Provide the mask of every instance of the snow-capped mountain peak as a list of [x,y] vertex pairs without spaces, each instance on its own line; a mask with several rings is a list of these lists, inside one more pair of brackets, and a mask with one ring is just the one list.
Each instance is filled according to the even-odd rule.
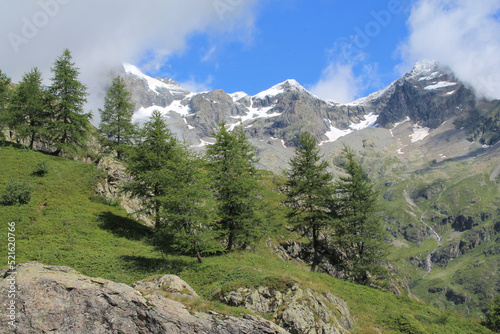
[[434,60],[424,60],[416,63],[411,71],[408,75],[408,79],[413,79],[419,81],[428,80],[432,80],[442,75],[442,70],[441,72],[440,66],[438,62]]
[[268,89],[255,95],[254,98],[261,99],[263,99],[269,97],[273,97],[283,93],[287,91],[294,90],[300,91],[301,92],[305,92],[310,94],[306,89],[295,80],[293,79],[289,79]]
[[155,92],[156,94],[160,94],[159,90],[166,89],[170,91],[174,91],[186,93],[189,93],[189,91],[180,86],[178,83],[168,78],[164,79],[156,79],[149,76],[145,74],[137,67],[131,64],[125,63],[123,65],[125,72],[139,78],[147,83],[149,89]]

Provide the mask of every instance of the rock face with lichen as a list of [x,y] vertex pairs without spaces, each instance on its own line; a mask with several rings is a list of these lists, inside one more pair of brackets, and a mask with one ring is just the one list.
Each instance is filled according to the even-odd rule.
[[329,290],[322,294],[312,291],[310,288],[302,289],[298,283],[289,288],[284,292],[269,289],[267,286],[261,286],[253,289],[243,288],[229,292],[224,298],[224,302],[232,306],[244,307],[258,313],[272,313],[276,323],[293,334],[325,334],[348,333],[352,326],[353,321],[348,307],[346,302],[335,296]]
[[[227,316],[211,311],[207,313],[191,310],[180,302],[164,296],[172,296],[185,294],[197,299],[196,293],[184,281],[170,275],[148,282],[144,281],[138,282],[135,289],[127,285],[98,278],[87,277],[68,267],[48,266],[35,262],[19,265],[15,275],[17,291],[16,308],[17,306],[16,328],[14,332],[26,334],[45,333],[88,333],[99,334],[110,333],[133,334],[161,333],[236,334],[268,333],[283,334],[289,333],[275,324],[260,317],[249,315],[242,317]],[[8,291],[10,285],[9,274],[4,271],[0,281],[0,304],[4,310],[9,302]],[[3,312],[0,316],[0,333],[11,333],[8,323],[10,319]]]

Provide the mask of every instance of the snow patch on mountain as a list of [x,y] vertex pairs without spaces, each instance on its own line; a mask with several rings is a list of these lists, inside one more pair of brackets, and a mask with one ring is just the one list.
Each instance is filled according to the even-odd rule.
[[439,82],[429,85],[424,88],[426,90],[433,90],[441,88],[443,88],[453,86],[458,84],[456,82],[452,82],[442,81],[444,82]]
[[355,124],[351,122],[350,128],[354,130],[362,130],[366,128],[373,127],[375,126],[379,115],[375,115],[374,113],[369,113],[371,114],[365,115],[363,117],[364,119],[359,123]]
[[430,132],[430,128],[426,127],[423,127],[417,124],[415,124],[415,126],[413,128],[413,134],[409,135],[412,143],[422,140],[429,135]]
[[248,109],[247,115],[241,116],[230,116],[231,118],[238,119],[238,122],[228,125],[228,128],[231,132],[236,127],[246,122],[255,120],[261,118],[267,118],[276,117],[281,115],[281,113],[274,112],[272,113],[267,113],[271,110],[276,106],[273,105],[266,107],[257,108],[253,107],[253,103]]
[[169,106],[163,107],[155,105],[146,108],[141,106],[138,111],[135,112],[133,116],[133,120],[141,123],[147,121],[155,110],[160,112],[161,114],[166,116],[169,112],[173,112],[177,113],[183,117],[191,116],[194,114],[189,114],[191,110],[188,105],[183,105],[181,100],[174,100]]
[[330,130],[325,133],[325,135],[328,139],[319,143],[319,146],[321,146],[325,143],[331,142],[335,142],[336,140],[353,132],[353,130],[351,129],[342,130],[337,128],[333,126],[331,120],[326,120],[324,121],[328,121],[330,125]]

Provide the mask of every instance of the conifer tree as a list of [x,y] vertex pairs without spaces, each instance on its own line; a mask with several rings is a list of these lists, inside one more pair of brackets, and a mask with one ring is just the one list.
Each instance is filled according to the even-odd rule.
[[88,96],[87,89],[78,79],[79,74],[79,70],[72,61],[72,57],[69,50],[65,49],[60,57],[56,60],[52,69],[53,74],[52,83],[49,89],[55,100],[52,109],[52,123],[49,129],[53,138],[53,144],[56,148],[55,155],[58,155],[61,151],[71,149],[78,146],[83,146],[89,132],[91,113],[84,113],[84,106],[87,101],[86,97]]
[[126,90],[125,82],[122,77],[117,76],[108,90],[105,98],[104,109],[99,109],[101,120],[100,131],[108,141],[111,147],[117,151],[118,159],[121,159],[126,146],[131,144],[135,133],[135,127],[132,123],[132,118],[134,111],[134,105],[131,101],[131,94]]
[[334,191],[333,186],[332,176],[327,169],[329,165],[322,157],[319,152],[315,138],[309,132],[303,132],[296,144],[295,155],[290,161],[290,169],[285,172],[287,178],[286,187],[286,193],[287,197],[285,204],[292,209],[288,216],[289,221],[296,230],[300,230],[304,234],[309,236],[313,249],[313,260],[311,271],[315,271],[320,261],[319,250],[320,252],[320,234],[325,232],[331,220],[330,213],[330,209],[332,197]]
[[494,298],[489,311],[488,311],[486,319],[482,322],[482,324],[491,330],[495,332],[500,333],[500,295],[496,295]]
[[263,209],[263,204],[260,198],[260,178],[255,166],[257,162],[255,148],[248,142],[241,126],[237,127],[231,132],[226,128],[225,122],[219,124],[214,135],[216,142],[208,146],[207,151],[209,171],[212,179],[212,186],[217,204],[218,221],[216,227],[221,237],[226,243],[226,251],[230,251],[237,245],[244,247],[262,236],[264,230]]
[[354,151],[346,146],[344,146],[341,157],[343,162],[342,166],[345,173],[336,183],[336,200],[332,212],[335,218],[334,223],[334,233],[332,237],[333,245],[337,251],[336,266],[340,267],[346,274],[348,278],[358,283],[367,285],[372,283],[371,277],[385,273],[383,265],[386,258],[380,217],[377,213],[377,201],[378,193],[373,189],[373,185],[357,159]]
[[159,111],[154,111],[151,117],[142,130],[143,141],[131,149],[129,154],[127,171],[133,176],[133,181],[129,182],[123,189],[130,192],[132,196],[140,198],[144,204],[148,209],[152,210],[155,222],[155,228],[160,229],[163,221],[162,214],[163,201],[169,190],[170,185],[175,183],[176,174],[171,172],[178,167],[182,149],[177,138],[172,134]]
[[201,254],[214,253],[222,250],[220,243],[215,238],[216,234],[212,227],[214,219],[214,204],[213,195],[210,190],[206,168],[206,162],[203,157],[190,151],[184,142],[180,158],[175,169],[169,170],[173,174],[174,181],[169,184],[169,188],[162,201],[162,217],[166,223],[156,232],[156,242],[163,250],[180,252],[195,255],[200,263],[203,262]]
[[50,101],[49,96],[44,89],[42,85],[42,76],[40,71],[35,67],[28,73],[23,76],[22,80],[13,92],[10,104],[9,111],[7,115],[6,123],[9,128],[15,130],[19,139],[29,139],[29,147],[33,149],[35,141],[45,139],[47,133],[46,129],[49,123],[48,112]]

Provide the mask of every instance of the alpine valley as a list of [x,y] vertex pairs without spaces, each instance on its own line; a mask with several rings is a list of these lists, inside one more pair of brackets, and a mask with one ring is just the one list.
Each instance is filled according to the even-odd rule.
[[[287,80],[254,96],[241,92],[229,94],[222,90],[194,93],[183,88],[173,80],[149,77],[133,65],[124,64],[122,74],[136,106],[134,121],[143,122],[157,109],[167,117],[171,130],[201,150],[210,142],[215,126],[224,120],[230,128],[241,125],[257,150],[261,168],[281,175],[294,151],[294,144],[302,131],[308,131],[316,137],[325,159],[331,164],[333,172],[337,171],[337,157],[345,143],[361,155],[363,165],[380,194],[379,204],[384,213],[387,243],[392,245],[390,258],[401,283],[395,287],[395,293],[409,295],[435,306],[477,318],[487,310],[493,298],[500,290],[500,276],[498,272],[500,259],[500,100],[484,100],[457,78],[449,68],[434,61],[423,61],[416,64],[412,71],[380,91],[348,104],[341,104],[316,97],[294,80]],[[296,249],[287,254],[300,258]],[[288,244],[284,241],[280,247],[286,252]]]
[[[136,141],[120,161],[103,134],[91,126],[81,148],[56,155],[54,147],[41,140],[29,142],[7,123],[3,124],[0,152],[0,195],[1,246],[9,243],[0,272],[0,333],[39,333],[128,333],[231,334],[290,333],[294,334],[375,333],[493,333],[490,319],[498,319],[500,248],[500,100],[484,100],[447,67],[434,61],[421,61],[411,71],[382,90],[346,105],[321,99],[292,79],[251,96],[243,92],[227,93],[222,90],[191,92],[169,78],[151,78],[129,63],[110,73],[108,83],[117,82],[131,94],[134,123],[145,124],[154,113],[165,140],[165,119],[171,131],[201,154],[211,142],[220,123],[224,121],[229,131],[219,127],[220,132],[239,135],[247,148],[246,137],[256,149],[259,171],[241,172],[256,175],[255,192],[262,213],[256,221],[244,217],[245,225],[262,227],[262,237],[254,243],[242,243],[235,249],[210,248],[198,258],[181,247],[170,249],[170,225],[158,230],[150,210],[124,190],[137,176],[129,166],[146,155],[133,158],[133,149],[162,140]],[[299,137],[306,130],[308,143],[316,141],[336,180],[345,171],[344,146],[349,146],[366,172],[361,178],[377,191],[376,211],[383,225],[383,240],[375,240],[388,246],[388,258],[381,261],[389,275],[370,277],[370,287],[349,281],[349,272],[336,271],[329,248],[314,250],[306,232],[303,236],[291,227],[285,173]],[[215,194],[204,196],[211,183],[201,183],[213,171],[186,150],[192,160],[182,160],[185,164],[173,164],[169,171],[177,173],[162,183],[169,197],[185,202],[198,195],[187,211],[208,203],[206,212],[215,210]],[[179,197],[172,184],[184,170],[187,180],[200,179],[194,190]],[[168,165],[174,158],[160,160],[158,152],[169,151],[162,147],[151,154],[153,163]],[[6,91],[15,91],[26,83],[13,84],[5,80]],[[193,235],[212,230],[203,221]],[[317,240],[322,242],[333,236],[320,231]],[[194,174],[186,172],[192,165],[199,167]],[[331,203],[330,187],[323,202]],[[59,104],[49,99],[48,111]],[[148,174],[154,180],[165,171]],[[159,235],[166,248],[158,247]],[[334,212],[329,206],[320,213]],[[153,188],[145,188],[146,197]]]

